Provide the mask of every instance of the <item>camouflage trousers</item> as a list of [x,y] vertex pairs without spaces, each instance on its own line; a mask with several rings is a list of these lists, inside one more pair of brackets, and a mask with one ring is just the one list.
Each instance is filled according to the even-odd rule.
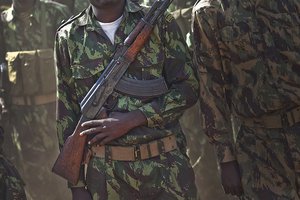
[[[5,132],[12,135],[12,144],[5,144],[7,149],[15,147],[17,155],[12,156],[19,172],[25,183],[25,191],[29,200],[57,200],[66,199],[67,194],[66,182],[56,176],[51,172],[51,168],[58,154],[58,148],[56,131],[55,112],[55,103],[37,106],[12,106],[10,110],[10,121],[9,126]],[[9,157],[10,153],[6,151]]]
[[0,199],[3,200],[26,200],[26,197],[24,189],[24,184],[19,174],[13,165],[1,154],[0,155]]
[[261,200],[300,200],[300,194],[299,188],[300,184],[300,123],[292,127],[281,129],[272,129],[247,127],[242,125],[238,133],[236,141],[236,148],[238,159],[241,169],[242,175],[242,179],[245,195],[242,199]]
[[142,161],[128,162],[117,161],[105,162],[105,159],[93,157],[88,164],[86,177],[88,189],[92,195],[93,200],[173,200],[191,200],[196,199],[197,192],[195,184],[194,172],[189,163],[189,159],[178,150],[175,150],[156,157]]

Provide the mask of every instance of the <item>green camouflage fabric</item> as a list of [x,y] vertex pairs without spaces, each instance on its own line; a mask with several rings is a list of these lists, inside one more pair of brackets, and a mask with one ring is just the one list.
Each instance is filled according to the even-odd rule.
[[190,34],[191,28],[192,10],[193,6],[185,8],[180,8],[176,10],[173,12],[172,13],[176,21],[181,29],[182,32],[188,45],[189,46],[191,47],[192,46],[190,36],[192,35]]
[[194,173],[192,167],[188,164],[190,160],[178,150],[176,150],[144,161],[126,162],[112,161],[112,163],[105,162],[104,159],[94,157],[90,162],[87,169],[87,186],[94,200],[102,199],[121,200],[135,199],[140,200],[152,199],[159,200],[185,200],[196,199],[196,189],[194,181]]
[[72,14],[75,15],[79,14],[81,12],[89,6],[89,0],[52,0],[58,2],[59,2],[59,3],[67,5]]
[[26,197],[24,189],[24,184],[21,178],[16,169],[11,162],[8,161],[1,153],[0,156],[0,199],[3,200],[26,200]]
[[[7,135],[12,137],[13,144],[9,143],[6,148],[8,158],[13,158],[17,168],[25,181],[26,187],[27,198],[32,199],[59,200],[68,195],[63,188],[64,183],[51,173],[51,168],[57,156],[58,151],[55,118],[55,102],[37,106],[24,106],[14,105],[7,101],[9,105],[9,121],[4,129]],[[3,24],[3,29],[5,45],[7,52],[13,51],[34,50],[43,48],[43,39],[41,31],[42,16],[44,16],[46,23],[47,39],[46,44],[48,48],[53,48],[55,33],[62,20],[68,17],[68,11],[66,7],[62,5],[50,2],[46,2],[37,0],[31,12],[19,14],[12,7],[2,13],[1,17]],[[17,155],[11,155],[10,151],[13,147],[17,148]],[[7,100],[11,98],[10,89],[7,92]],[[45,6],[44,13],[41,6]],[[53,71],[55,70],[53,65]]]
[[[122,146],[146,143],[174,133],[177,137],[181,152],[185,155],[185,150],[186,142],[178,121],[185,109],[193,105],[197,99],[197,94],[198,82],[194,74],[192,67],[191,58],[179,29],[172,16],[168,13],[161,22],[159,28],[156,27],[148,42],[138,55],[136,60],[132,63],[125,74],[129,78],[133,78],[141,80],[149,80],[164,77],[170,89],[166,94],[156,98],[143,99],[114,92],[112,111],[123,112],[133,111],[138,109],[144,113],[147,118],[148,126],[143,126],[135,128],[122,137],[111,142],[111,145],[122,145]],[[133,29],[142,15],[142,7],[130,1],[127,0],[123,19],[115,35],[115,43],[113,46],[96,20],[90,8],[84,13],[64,25],[58,32],[56,39],[56,57],[58,89],[58,116],[57,123],[60,147],[62,147],[65,140],[73,131],[80,116],[80,108],[79,104],[90,88],[100,75],[110,60],[116,48],[127,36]],[[191,189],[191,198],[197,194],[193,185],[187,185],[188,190],[180,187],[182,193]],[[187,162],[183,162],[184,167],[189,168],[190,164]],[[183,155],[179,158],[173,158],[179,163]],[[193,175],[189,179],[194,180]],[[171,174],[176,175],[174,170]],[[94,168],[99,167],[96,164]]]
[[24,184],[19,174],[16,169],[11,162],[7,160],[3,153],[2,145],[3,145],[4,136],[2,128],[0,126],[0,199],[3,200],[26,200],[26,197],[24,189]]
[[[219,162],[226,162],[236,159],[232,138],[232,132],[231,114],[242,121],[246,119],[254,119],[272,114],[277,115],[289,109],[300,105],[300,66],[300,21],[299,16],[300,2],[296,0],[287,1],[271,0],[252,1],[240,0],[229,0],[220,2],[216,0],[202,0],[194,7],[195,15],[193,26],[195,46],[195,60],[199,69],[200,83],[200,93],[201,109],[204,121],[204,129],[210,140],[216,147]],[[290,130],[265,129],[261,130],[256,127],[249,127],[243,124],[237,135],[236,142],[237,157],[242,170],[243,184],[247,199],[299,199],[296,193],[296,187],[299,193],[299,169],[295,168],[299,166],[300,160],[299,139],[300,135]],[[296,178],[292,179],[281,177],[288,173],[292,170]],[[299,129],[299,123],[292,128]]]

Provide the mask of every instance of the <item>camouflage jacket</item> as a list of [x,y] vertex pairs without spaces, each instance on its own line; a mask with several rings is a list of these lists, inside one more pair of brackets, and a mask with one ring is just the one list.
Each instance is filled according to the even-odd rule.
[[[48,2],[37,0],[31,12],[19,14],[15,12],[12,6],[7,10],[3,11],[1,15],[1,19],[3,22],[3,34],[5,38],[5,45],[6,51],[17,51],[32,50],[46,48],[53,48],[56,29],[57,29],[63,20],[69,18],[69,12],[66,6],[56,3],[52,2]],[[46,34],[44,37],[42,31],[42,27],[43,21],[45,21],[46,30]],[[43,39],[46,39],[45,46],[47,47],[43,47]]]
[[230,117],[231,113],[241,118],[253,118],[270,113],[279,113],[290,106],[300,105],[300,2],[296,0],[285,1],[277,0],[228,0],[224,1],[214,0],[202,0],[194,7],[195,15],[193,26],[194,30],[195,57],[200,73],[200,90],[201,108],[205,122],[204,128],[212,143],[216,144],[220,161],[229,161],[233,159],[230,138],[232,131]]
[[[144,80],[156,79],[164,76],[169,89],[166,94],[156,98],[143,99],[122,94],[115,92],[113,96],[117,100],[114,105],[112,111],[126,112],[139,109],[144,113],[148,121],[148,126],[137,127],[124,136],[112,142],[117,145],[129,145],[143,143],[175,133],[181,134],[181,132],[178,121],[185,109],[193,105],[197,99],[198,82],[194,75],[190,56],[179,28],[170,14],[167,14],[162,21],[163,30],[156,28],[149,41],[138,55],[136,60],[129,67],[125,76],[135,79]],[[115,35],[115,44],[113,45],[108,38],[97,22],[90,7],[83,13],[61,27],[57,34],[55,47],[58,84],[58,116],[57,121],[60,146],[62,146],[65,140],[73,131],[80,116],[80,109],[79,104],[88,91],[103,71],[111,59],[114,52],[117,47],[133,29],[143,14],[142,8],[128,0],[126,4],[122,22]]]

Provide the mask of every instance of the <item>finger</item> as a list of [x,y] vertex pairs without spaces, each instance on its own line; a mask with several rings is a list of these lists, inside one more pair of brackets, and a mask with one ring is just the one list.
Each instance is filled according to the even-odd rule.
[[104,138],[100,143],[100,145],[104,145],[113,140],[113,138],[108,136],[109,137]]
[[85,130],[80,133],[80,136],[87,135],[89,135],[97,133],[101,133],[102,127],[97,127],[93,128],[90,128]]
[[82,123],[82,125],[80,126],[85,127],[89,127],[102,126],[103,122],[102,120],[92,120]]
[[91,139],[88,143],[90,145],[92,145],[96,143],[100,143],[106,136],[107,138],[107,134],[101,133],[103,134],[98,134]]

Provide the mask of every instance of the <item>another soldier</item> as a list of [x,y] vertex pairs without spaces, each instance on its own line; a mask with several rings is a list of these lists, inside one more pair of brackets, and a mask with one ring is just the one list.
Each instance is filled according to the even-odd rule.
[[2,147],[4,137],[3,134],[3,130],[1,126],[0,128],[0,199],[3,200],[26,200],[26,197],[24,189],[24,184],[19,174],[16,169],[6,158],[3,154]]
[[[244,199],[287,199],[300,200],[300,194],[300,106],[300,0],[294,0],[285,1],[279,0],[256,0],[252,1],[236,0],[221,1],[217,0],[201,0],[195,7],[194,32],[196,46],[195,51],[195,59],[200,72],[200,88],[201,109],[205,123],[205,131],[211,142],[215,145],[220,164],[222,182],[225,192],[234,195],[240,195],[244,192]],[[232,130],[230,119],[231,113],[242,121],[235,143],[231,140]]]
[[68,12],[66,7],[60,4],[35,0],[13,0],[13,5],[1,14],[1,19],[3,26],[1,30],[3,34],[0,41],[5,41],[1,45],[1,52],[5,48],[8,76],[8,80],[6,84],[6,97],[9,115],[9,125],[6,132],[14,137],[15,144],[19,150],[21,158],[17,158],[17,167],[25,181],[29,199],[62,199],[61,193],[63,188],[51,172],[51,167],[57,154],[58,149],[56,141],[57,139],[55,125],[55,102],[56,98],[55,75],[53,52],[54,37],[57,28],[63,19],[67,18]]
[[79,14],[81,12],[89,6],[89,1],[87,0],[52,0],[58,2],[59,2],[59,3],[67,5],[72,14],[75,15]]
[[11,6],[11,2],[12,4],[11,0],[0,0],[0,12],[1,12],[7,9]]
[[[82,178],[78,185],[72,187],[73,199],[84,199],[91,195],[93,199],[183,199],[181,200],[196,199],[196,189],[194,181],[194,173],[185,152],[186,147],[185,140],[178,121],[185,109],[193,105],[197,99],[198,82],[194,75],[191,65],[191,59],[179,28],[170,14],[165,14],[149,40],[122,78],[130,82],[131,96],[126,89],[121,91],[116,90],[106,103],[110,110],[108,118],[88,121],[82,125],[86,130],[81,133],[93,136],[90,142],[92,157],[88,164],[86,181]],[[146,10],[130,0],[90,0],[91,6],[86,12],[65,23],[58,31],[56,41],[56,54],[58,82],[58,130],[60,137],[60,145],[63,146],[65,140],[73,131],[80,116],[80,102],[111,60],[115,50],[137,24]],[[151,86],[150,80],[160,81],[156,89],[161,92],[155,96]],[[147,152],[142,150],[140,155],[137,150],[145,147],[149,147]],[[102,151],[109,148],[111,151]]]

